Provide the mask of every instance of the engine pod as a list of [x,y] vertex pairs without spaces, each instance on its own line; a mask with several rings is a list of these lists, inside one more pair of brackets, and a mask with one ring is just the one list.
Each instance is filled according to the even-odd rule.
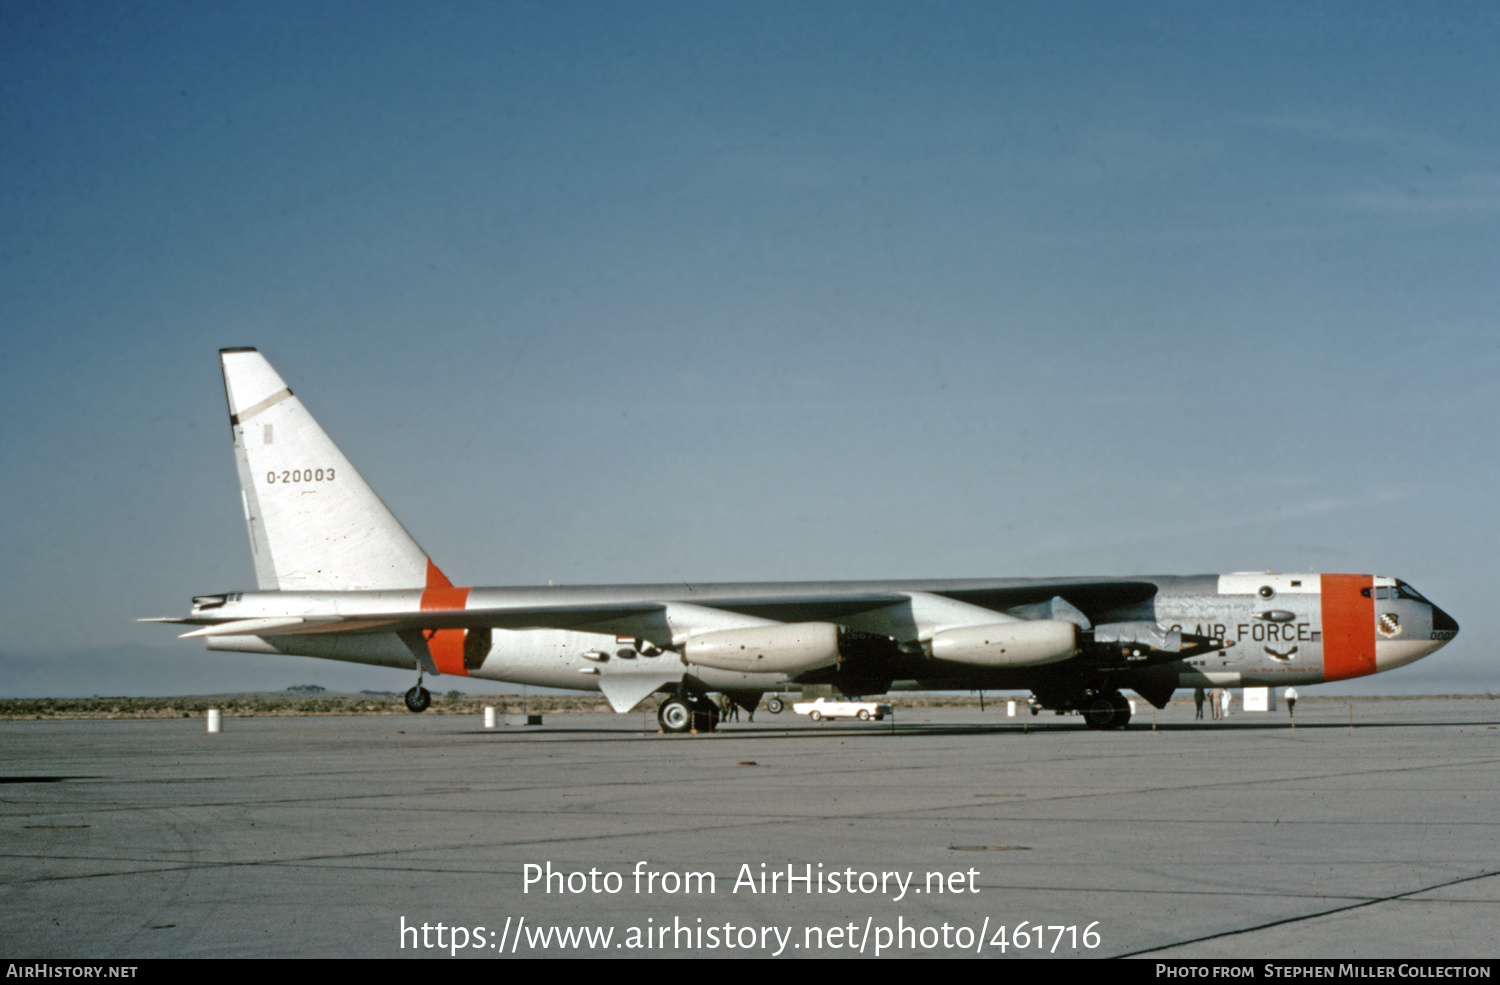
[[1059,620],[1028,620],[1022,621],[948,629],[936,633],[931,640],[931,653],[934,658],[957,663],[990,667],[1028,667],[1044,665],[1066,659],[1075,654],[1077,629],[1073,623]]
[[835,664],[839,658],[838,643],[839,629],[834,623],[807,623],[775,624],[703,633],[689,638],[685,644],[684,658],[689,664],[724,670],[751,673],[786,673],[816,669]]

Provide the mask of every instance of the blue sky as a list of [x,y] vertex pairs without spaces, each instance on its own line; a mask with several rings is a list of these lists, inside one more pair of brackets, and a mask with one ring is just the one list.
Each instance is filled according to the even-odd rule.
[[[171,631],[130,620],[183,611],[190,595],[252,585],[215,350],[236,344],[259,347],[453,579],[478,584],[1315,570],[1388,572],[1409,580],[1455,615],[1465,631],[1439,655],[1365,685],[1372,690],[1500,689],[1492,668],[1496,385],[1500,359],[1500,120],[1487,106],[1500,86],[1500,12],[1490,4],[812,4],[8,3],[0,3],[0,402],[0,540],[8,561],[0,617],[27,689],[93,693],[58,655],[118,646],[171,647]],[[405,674],[214,654],[183,642],[182,667],[156,659],[120,675],[143,692],[315,681],[342,686],[405,687]]]

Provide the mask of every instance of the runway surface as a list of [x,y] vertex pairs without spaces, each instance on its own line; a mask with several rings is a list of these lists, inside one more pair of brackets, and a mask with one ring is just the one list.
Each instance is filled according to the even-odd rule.
[[477,716],[225,719],[223,734],[206,734],[203,720],[2,722],[0,952],[11,958],[530,956],[827,956],[874,955],[1455,958],[1496,956],[1500,889],[1500,704],[1489,700],[1302,702],[1294,731],[1284,710],[1195,724],[1191,706],[1141,710],[1126,732],[1091,733],[1074,717],[1005,718],[1004,708],[902,711],[894,724],[812,723],[785,713],[700,736],[647,736],[644,716],[553,715],[539,728],[483,729]]

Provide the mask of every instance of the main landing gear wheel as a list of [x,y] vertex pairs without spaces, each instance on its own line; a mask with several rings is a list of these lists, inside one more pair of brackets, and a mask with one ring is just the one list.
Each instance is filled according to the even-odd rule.
[[424,712],[431,704],[431,693],[419,685],[412,688],[405,695],[405,704],[408,710],[414,713]]
[[658,720],[663,732],[678,733],[686,732],[692,727],[692,711],[689,704],[685,699],[678,697],[673,697],[662,703],[658,710]]
[[1128,700],[1119,691],[1097,695],[1089,699],[1082,708],[1087,726],[1094,729],[1120,729],[1125,727],[1131,716]]
[[766,707],[769,713],[774,714],[780,714],[785,708],[785,703],[780,697],[774,696],[768,700]]

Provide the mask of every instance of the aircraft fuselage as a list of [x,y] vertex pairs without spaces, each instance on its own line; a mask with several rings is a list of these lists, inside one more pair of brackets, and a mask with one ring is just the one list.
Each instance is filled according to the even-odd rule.
[[896,689],[1028,689],[1042,707],[1082,711],[1092,728],[1121,728],[1131,714],[1121,689],[1130,688],[1161,708],[1177,687],[1299,685],[1346,679],[1401,666],[1437,649],[1457,634],[1456,622],[1401,581],[1374,575],[1238,573],[1227,575],[487,588],[455,587],[420,547],[257,350],[220,350],[234,450],[258,590],[197,597],[190,617],[153,620],[186,625],[212,649],[308,656],[415,670],[419,679],[406,698],[413,712],[428,706],[421,675],[442,674],[603,693],[617,711],[628,711],[656,691],[670,694],[657,713],[664,729],[683,732],[700,715],[714,722],[713,691],[752,709],[765,692],[798,686],[862,697]]
[[[597,690],[613,666],[651,666],[693,675],[708,690],[769,691],[811,682],[837,683],[848,673],[897,689],[1032,689],[1075,672],[1104,675],[1122,687],[1147,680],[1179,687],[1306,685],[1351,678],[1397,667],[1433,652],[1457,634],[1454,620],[1394,578],[1367,575],[1238,573],[1221,575],[1054,579],[996,579],[683,585],[562,586],[357,592],[248,592],[217,596],[193,613],[219,624],[256,619],[339,617],[340,632],[208,635],[211,649],[303,655],[410,669],[422,662],[423,643],[433,672],[554,688]],[[1006,612],[1061,598],[1086,616],[1088,626],[1150,622],[1169,630],[1222,641],[1223,645],[1184,658],[1096,659],[1083,667],[978,667],[935,658],[921,646],[932,632],[910,605],[881,599],[913,595],[954,599]],[[830,599],[843,610],[862,596],[874,602],[836,617],[840,625],[893,640],[875,676],[865,667],[820,668],[803,673],[748,673],[685,664],[671,626],[674,606],[779,615],[778,603],[805,615],[812,599]],[[624,604],[661,605],[660,618],[637,617],[628,624],[611,610],[606,631],[513,625],[508,609],[531,621],[539,609],[568,606],[614,607]],[[477,651],[459,613],[490,613],[489,641]],[[403,614],[429,623],[415,649],[410,630],[383,629],[379,618]],[[357,625],[362,615],[377,617],[366,629]],[[1100,653],[1121,650],[1094,643]],[[1080,650],[1090,649],[1087,629]]]

